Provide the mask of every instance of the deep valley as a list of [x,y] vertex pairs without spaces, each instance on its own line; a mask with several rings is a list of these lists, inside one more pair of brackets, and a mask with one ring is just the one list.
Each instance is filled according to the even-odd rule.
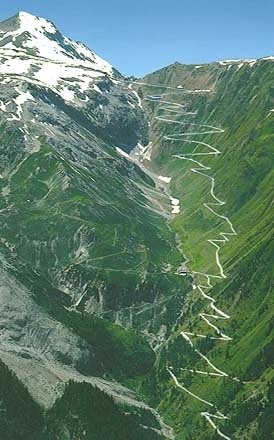
[[226,61],[200,65],[172,64],[142,78],[127,78],[85,46],[62,35],[52,22],[22,12],[0,24],[0,209],[1,225],[0,248],[0,317],[1,335],[0,358],[0,440],[158,440],[162,439],[195,440],[269,440],[274,437],[274,373],[273,234],[274,58]]

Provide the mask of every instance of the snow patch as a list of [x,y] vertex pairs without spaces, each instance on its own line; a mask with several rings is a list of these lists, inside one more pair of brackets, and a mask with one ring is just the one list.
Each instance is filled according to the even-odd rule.
[[34,99],[32,95],[27,91],[28,92],[22,92],[16,88],[16,91],[20,93],[19,94],[14,101],[17,107],[17,118],[15,115],[11,115],[11,117],[7,119],[10,120],[20,120],[23,112],[23,108],[22,105],[27,101],[34,101]]
[[102,94],[102,92],[100,88],[95,84],[94,83],[93,87],[96,92],[100,94]]
[[262,60],[267,60],[274,61],[274,56],[270,56],[262,58]]
[[179,214],[180,212],[180,203],[179,199],[175,198],[171,196],[170,197],[171,204],[172,206],[172,211],[170,211],[174,214]]
[[116,147],[116,151],[121,155],[125,157],[130,160],[131,160],[131,158],[125,151],[118,147]]
[[219,61],[220,66],[221,65],[234,64],[240,63],[243,60],[239,59],[231,59],[229,60],[225,60]]
[[34,28],[38,29],[40,28],[44,30],[49,33],[56,33],[56,29],[54,25],[49,21],[43,18],[38,17],[23,11],[20,11],[19,14],[20,23],[22,27],[30,29]]
[[4,112],[7,112],[6,106],[2,101],[0,104],[0,110]]
[[62,91],[59,92],[60,96],[66,101],[74,101],[75,94],[74,91],[70,90],[69,89],[64,87]]
[[170,183],[171,179],[171,177],[161,176],[162,175],[158,176],[158,179],[168,184]]
[[1,59],[0,68],[0,73],[3,74],[23,74],[27,73],[30,69],[32,64],[32,60],[24,60],[17,57],[17,58],[5,60],[4,63]]
[[249,64],[251,67],[259,60],[255,59],[233,59],[229,60],[224,60],[217,62],[221,65],[226,66],[226,65],[230,66],[234,64],[239,64],[239,68],[240,68],[245,64]]
[[142,106],[142,102],[140,97],[136,91],[134,90],[132,90],[133,94],[137,97],[138,106],[141,108],[143,108]]

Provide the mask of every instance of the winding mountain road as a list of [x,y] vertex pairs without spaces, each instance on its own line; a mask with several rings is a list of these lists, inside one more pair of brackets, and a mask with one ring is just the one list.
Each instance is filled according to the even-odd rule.
[[[174,87],[138,82],[136,84],[144,86],[164,89],[168,91],[158,95],[147,95],[145,99],[151,102],[160,104],[157,110],[166,113],[166,117],[156,115],[154,119],[166,124],[178,124],[179,126],[186,127],[193,131],[182,131],[164,136],[164,139],[172,142],[177,141],[181,143],[195,144],[194,152],[173,155],[174,159],[190,161],[194,165],[190,170],[194,173],[202,176],[209,180],[211,184],[209,193],[213,201],[204,202],[203,206],[222,221],[228,228],[229,232],[220,232],[217,236],[207,240],[210,244],[216,248],[215,255],[215,259],[218,270],[217,274],[210,274],[196,271],[192,271],[194,278],[199,280],[204,277],[206,284],[196,281],[193,285],[193,290],[198,291],[204,299],[208,301],[211,309],[214,313],[199,313],[199,317],[216,333],[216,337],[184,331],[181,331],[181,335],[198,356],[203,360],[212,371],[211,372],[194,369],[186,369],[182,368],[179,370],[210,377],[224,377],[234,381],[239,381],[238,377],[233,377],[223,371],[212,363],[205,355],[195,348],[192,338],[208,338],[228,342],[232,341],[231,337],[222,332],[216,324],[217,320],[226,320],[231,317],[216,306],[216,300],[210,296],[204,291],[212,288],[211,280],[214,278],[225,279],[226,277],[220,258],[220,248],[229,241],[231,237],[237,234],[229,218],[216,212],[216,207],[222,206],[226,203],[216,196],[215,191],[215,178],[207,173],[212,169],[197,160],[197,156],[202,156],[213,155],[216,157],[221,153],[218,149],[207,143],[189,138],[193,136],[211,134],[219,134],[224,132],[224,129],[205,124],[194,123],[184,120],[183,121],[176,119],[180,117],[197,115],[196,111],[189,112],[185,110],[185,105],[176,102],[168,101],[165,97],[172,95],[185,95],[201,93],[210,93],[210,90],[185,90],[182,86]],[[205,411],[200,413],[217,433],[221,437],[227,440],[232,440],[227,436],[217,427],[217,421],[225,420],[229,418],[221,413],[214,404],[200,397],[192,392],[181,384],[175,374],[172,366],[167,366],[167,370],[172,378],[176,386],[195,399],[211,408],[211,412]],[[208,151],[197,151],[200,146],[206,147]]]

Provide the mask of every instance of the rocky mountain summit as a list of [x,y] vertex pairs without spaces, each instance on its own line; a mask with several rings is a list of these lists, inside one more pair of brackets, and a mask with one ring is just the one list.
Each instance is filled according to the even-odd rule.
[[[59,118],[71,115],[83,128],[107,141],[129,149],[136,145],[138,141],[146,138],[147,127],[138,96],[124,84],[122,77],[110,64],[103,60],[81,43],[77,43],[62,35],[50,21],[21,12],[14,17],[2,23],[0,29],[0,56],[1,64],[0,73],[3,77],[3,85],[0,99],[2,112],[6,113],[7,121],[21,121],[22,131],[29,148],[35,148],[33,136],[28,133],[36,130],[35,135],[46,132],[47,136],[51,136],[53,131],[58,130],[58,123],[54,124],[53,107],[58,108],[62,114]],[[24,117],[25,113],[28,124],[28,128],[24,127]],[[40,105],[37,113],[37,103],[38,99]],[[61,133],[57,131],[58,140]],[[35,106],[35,113],[31,112]]]
[[[84,46],[65,37],[47,20],[21,12],[0,25],[0,52],[1,62],[0,113],[1,135],[0,153],[1,175],[0,183],[1,227],[0,251],[1,255],[1,359],[27,387],[36,402],[46,408],[51,407],[68,381],[86,382],[106,392],[127,409],[122,412],[133,412],[138,426],[147,415],[147,434],[141,426],[139,435],[172,437],[171,430],[165,428],[159,416],[130,391],[115,381],[126,384],[127,379],[137,378],[152,372],[155,356],[147,340],[155,345],[170,330],[169,313],[175,315],[180,306],[179,294],[182,283],[174,274],[180,255],[175,245],[175,239],[161,214],[170,215],[169,199],[156,186],[151,173],[147,174],[126,153],[147,140],[148,124],[139,97],[130,84],[110,65]],[[165,301],[166,287],[170,289],[170,305]],[[162,311],[157,319],[156,310]],[[175,296],[176,307],[171,300]]]

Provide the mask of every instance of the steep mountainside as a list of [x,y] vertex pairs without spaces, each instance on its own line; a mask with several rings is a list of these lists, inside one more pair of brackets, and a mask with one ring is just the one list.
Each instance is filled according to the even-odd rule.
[[[1,271],[1,343],[0,357],[7,366],[14,371],[40,405],[47,408],[61,395],[66,382],[70,380],[90,383],[111,394],[115,399],[135,408],[150,410],[127,389],[114,382],[114,378],[125,384],[128,380],[138,381],[153,371],[155,355],[148,342],[156,347],[171,331],[182,304],[182,299],[190,284],[174,274],[181,259],[174,234],[165,221],[171,216],[170,202],[152,173],[148,174],[124,152],[147,140],[147,122],[138,96],[115,69],[81,44],[62,36],[52,23],[24,12],[0,24],[1,87],[0,92],[1,165],[0,196],[1,234],[0,245]],[[149,420],[159,425],[159,416],[152,411]]]
[[0,263],[0,316],[1,336],[0,359],[0,438],[29,440],[140,439],[149,440],[172,439],[192,440],[227,439],[270,440],[274,435],[273,416],[274,351],[273,308],[273,227],[274,59],[227,61],[199,66],[172,65],[136,81],[126,78],[84,45],[63,36],[52,22],[22,12],[0,24]]
[[274,434],[273,418],[269,416],[272,409],[274,333],[273,326],[273,163],[274,129],[273,110],[274,105],[273,84],[274,64],[271,58],[258,60],[228,61],[200,66],[185,66],[177,63],[147,76],[135,84],[150,119],[150,138],[152,142],[146,150],[139,151],[140,159],[149,167],[165,176],[180,204],[180,211],[171,225],[180,237],[193,279],[193,292],[186,298],[181,321],[176,330],[163,347],[158,369],[158,379],[160,407],[176,425],[178,439],[214,439],[219,437],[241,439],[270,439]]

